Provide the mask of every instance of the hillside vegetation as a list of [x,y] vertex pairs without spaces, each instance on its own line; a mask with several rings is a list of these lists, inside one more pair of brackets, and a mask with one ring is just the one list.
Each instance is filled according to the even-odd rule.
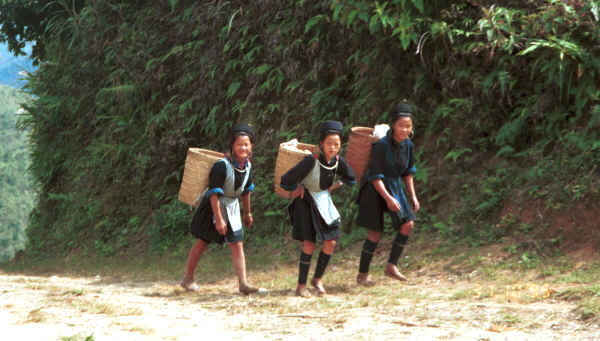
[[27,170],[29,163],[29,156],[27,136],[24,131],[17,129],[17,113],[21,105],[31,100],[29,96],[18,90],[5,86],[0,85],[0,262],[10,259],[16,251],[21,250],[25,247],[25,232],[30,211],[33,207],[34,197],[30,176]]
[[[31,254],[85,251],[108,254],[135,249],[165,251],[185,238],[190,214],[176,199],[187,148],[194,146],[223,150],[227,129],[237,121],[250,121],[258,131],[254,155],[257,188],[253,203],[258,233],[266,237],[289,230],[283,202],[271,192],[277,144],[292,137],[314,144],[316,124],[325,119],[340,119],[347,128],[385,122],[387,109],[402,99],[416,106],[417,186],[423,208],[417,223],[421,231],[478,244],[492,242],[518,231],[536,239],[558,236],[560,227],[545,218],[578,205],[587,211],[599,206],[600,123],[600,23],[598,1],[554,0],[503,1],[343,0],[321,1],[159,1],[78,0],[72,1],[2,2],[0,39],[8,42],[13,52],[20,52],[19,39],[35,40],[33,55],[40,67],[27,86],[37,96],[23,122],[33,133],[32,171],[40,191],[28,231]],[[348,188],[340,203],[346,222],[351,222],[355,209]],[[529,220],[510,210],[516,207],[534,207],[539,213]]]

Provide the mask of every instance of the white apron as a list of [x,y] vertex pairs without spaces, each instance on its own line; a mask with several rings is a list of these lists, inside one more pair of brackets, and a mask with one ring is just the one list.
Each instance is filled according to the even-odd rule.
[[[339,222],[341,218],[339,213],[332,200],[331,194],[328,189],[322,190],[320,188],[320,162],[316,158],[314,167],[306,177],[301,182],[313,199],[318,210],[325,223],[329,226],[336,222]],[[335,162],[337,163],[329,169],[334,169],[338,167],[339,162]]]
[[[219,197],[219,201],[223,212],[224,211],[223,217],[229,224],[234,232],[242,229],[242,221],[240,211],[239,197],[243,191],[248,181],[251,168],[251,163],[248,161],[245,171],[244,178],[240,187],[235,191],[235,171],[233,166],[226,157],[224,159],[227,171],[223,190],[225,194]],[[216,225],[215,219],[213,216],[213,221]]]

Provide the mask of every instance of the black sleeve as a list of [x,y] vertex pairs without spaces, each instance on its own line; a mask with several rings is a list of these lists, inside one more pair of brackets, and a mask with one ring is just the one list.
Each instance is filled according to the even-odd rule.
[[411,142],[409,145],[409,157],[408,166],[406,170],[402,175],[402,177],[408,176],[410,175],[414,175],[417,171],[415,163],[414,146]]
[[385,157],[386,149],[387,148],[386,143],[381,140],[372,144],[369,166],[369,176],[368,181],[371,182],[375,180],[384,178]]
[[223,190],[225,182],[226,176],[226,166],[224,161],[217,161],[212,167],[209,176],[209,183],[207,193],[209,197],[213,194],[223,195],[224,194]]
[[350,185],[354,185],[356,182],[355,175],[352,169],[348,164],[344,158],[340,156],[339,161],[339,175],[341,179],[345,184]]
[[286,172],[281,178],[281,187],[287,191],[291,191],[295,190],[297,186],[309,173],[314,166],[316,160],[312,155],[308,155],[303,159],[295,166]]

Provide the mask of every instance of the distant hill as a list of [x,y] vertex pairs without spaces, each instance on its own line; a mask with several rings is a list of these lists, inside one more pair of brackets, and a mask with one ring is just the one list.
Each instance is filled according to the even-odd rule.
[[[0,84],[18,88],[22,87],[25,83],[25,81],[21,79],[23,77],[19,73],[23,71],[31,72],[35,70],[31,60],[28,56],[21,56],[17,57],[10,53],[6,44],[0,44]],[[27,46],[26,50],[29,54],[31,52],[31,48]]]
[[33,206],[34,196],[28,169],[30,163],[27,133],[21,130],[17,129],[16,125],[21,104],[29,100],[30,96],[20,90],[6,86],[0,84],[0,262],[10,259],[16,251],[23,249],[25,245],[25,229],[27,225],[29,214]]

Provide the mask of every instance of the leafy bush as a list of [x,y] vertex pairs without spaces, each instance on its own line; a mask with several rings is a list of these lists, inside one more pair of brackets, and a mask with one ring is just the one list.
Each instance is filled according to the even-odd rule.
[[[180,180],[186,149],[192,145],[222,150],[226,132],[237,120],[254,123],[258,136],[255,149],[258,188],[254,196],[255,219],[265,233],[281,234],[287,230],[283,202],[272,194],[272,172],[278,143],[292,136],[310,142],[318,122],[327,119],[341,119],[346,127],[372,124],[388,119],[385,113],[392,104],[405,99],[416,105],[416,143],[423,168],[418,186],[425,207],[431,207],[423,221],[466,233],[479,241],[498,238],[490,224],[476,227],[496,213],[513,181],[521,181],[522,168],[538,171],[526,180],[547,181],[558,160],[562,172],[553,179],[581,198],[589,197],[598,185],[593,176],[598,159],[599,56],[595,51],[600,35],[597,1],[490,1],[470,2],[399,0],[376,2],[364,0],[300,1],[177,1],[148,3],[112,0],[88,2],[59,1],[41,9],[37,3],[27,3],[14,10],[32,10],[41,18],[27,37],[2,29],[0,40],[37,39],[39,69],[28,86],[37,97],[23,123],[33,131],[33,175],[40,184],[39,200],[29,230],[32,250],[65,250],[94,246],[112,252],[141,242],[162,250],[179,241],[185,216],[174,202]],[[493,157],[510,161],[498,169],[481,169]],[[349,197],[341,202],[343,215],[351,217],[354,211]],[[456,215],[436,213],[451,201]],[[484,181],[463,181],[469,175],[485,174]],[[575,174],[581,175],[582,183],[568,182]]]

